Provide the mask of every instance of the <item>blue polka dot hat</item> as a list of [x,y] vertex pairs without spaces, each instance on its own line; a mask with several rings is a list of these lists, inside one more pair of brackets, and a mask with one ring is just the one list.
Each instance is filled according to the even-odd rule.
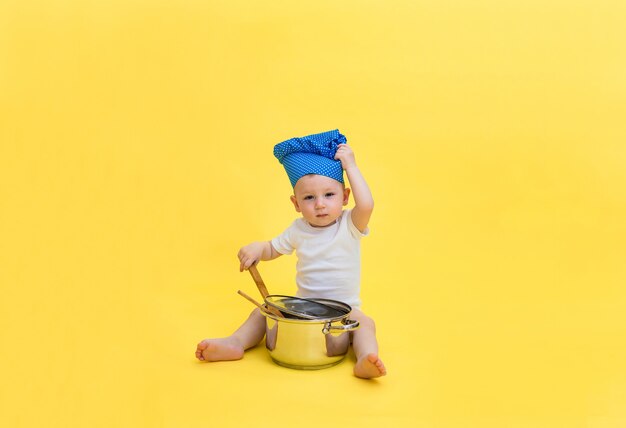
[[330,131],[298,138],[292,138],[275,145],[274,150],[274,155],[284,167],[291,183],[294,188],[296,183],[302,176],[309,174],[323,175],[344,183],[342,166],[340,161],[334,159],[338,145],[346,143],[346,137],[337,130]]

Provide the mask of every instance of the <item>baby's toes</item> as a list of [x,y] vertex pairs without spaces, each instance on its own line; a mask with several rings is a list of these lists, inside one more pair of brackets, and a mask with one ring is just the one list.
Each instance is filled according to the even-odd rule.
[[204,360],[203,351],[207,348],[208,344],[204,341],[198,343],[197,348],[195,352],[196,358],[197,358],[202,361]]

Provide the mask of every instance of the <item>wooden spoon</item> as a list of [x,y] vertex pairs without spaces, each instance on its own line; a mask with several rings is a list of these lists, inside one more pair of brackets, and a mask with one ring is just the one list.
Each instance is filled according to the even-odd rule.
[[[269,293],[257,269],[256,265],[252,265],[248,269],[260,293],[264,300],[269,294]],[[284,318],[284,315],[277,309],[267,304],[262,308],[280,318]]]
[[263,298],[264,300],[269,294],[269,293],[257,269],[256,265],[252,264],[248,269],[251,275],[254,280],[259,291]]
[[245,293],[243,291],[239,290],[238,289],[238,294],[239,294],[258,307],[258,308],[263,309],[265,309],[264,308],[261,304]]

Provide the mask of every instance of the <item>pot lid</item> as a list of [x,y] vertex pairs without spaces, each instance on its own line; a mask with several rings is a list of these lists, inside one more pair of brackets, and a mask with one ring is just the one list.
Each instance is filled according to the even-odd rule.
[[312,298],[303,298],[291,296],[277,295],[270,295],[265,298],[265,303],[269,306],[273,307],[284,313],[305,319],[325,319],[340,318],[350,313],[352,308],[348,305],[342,302],[328,299]]

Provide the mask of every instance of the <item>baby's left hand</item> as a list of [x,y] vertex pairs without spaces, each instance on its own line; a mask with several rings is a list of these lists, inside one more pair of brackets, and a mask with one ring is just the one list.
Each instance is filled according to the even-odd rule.
[[337,149],[335,159],[341,161],[342,167],[346,171],[348,168],[356,166],[355,156],[351,148],[346,144],[340,144]]

